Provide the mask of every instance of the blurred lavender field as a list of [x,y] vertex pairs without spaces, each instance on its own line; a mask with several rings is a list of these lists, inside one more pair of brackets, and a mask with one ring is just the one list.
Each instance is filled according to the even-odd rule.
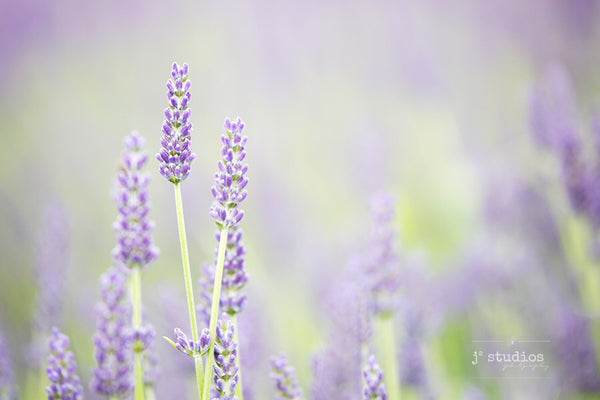
[[[600,3],[593,0],[320,1],[184,2],[103,1],[0,1],[0,334],[0,399],[38,399],[40,379],[35,374],[46,363],[46,340],[53,325],[69,335],[87,399],[101,399],[90,387],[95,364],[93,340],[99,276],[112,264],[115,180],[125,136],[136,129],[146,138],[154,237],[161,254],[143,276],[144,319],[156,327],[157,399],[195,399],[194,364],[172,349],[161,336],[172,336],[173,328],[188,326],[172,188],[160,175],[154,155],[159,151],[167,79],[173,61],[189,63],[192,88],[194,165],[182,189],[195,290],[204,264],[215,261],[215,225],[208,212],[225,116],[244,118],[249,182],[243,225],[248,276],[246,308],[238,316],[245,399],[275,399],[269,358],[284,352],[295,369],[303,399],[362,399],[361,346],[363,310],[361,268],[389,250],[394,296],[377,311],[393,313],[394,337],[382,339],[375,323],[372,347],[380,359],[386,354],[397,361],[396,380],[403,399],[600,399],[600,69]],[[519,360],[489,361],[497,352],[512,355],[517,351]],[[391,248],[372,250],[380,235],[391,239]],[[377,203],[379,193],[390,193],[391,204]],[[3,395],[2,388],[12,386],[16,393]]]

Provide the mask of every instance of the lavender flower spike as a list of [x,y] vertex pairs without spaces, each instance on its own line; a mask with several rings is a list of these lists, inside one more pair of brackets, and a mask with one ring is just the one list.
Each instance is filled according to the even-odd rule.
[[271,376],[274,382],[276,391],[276,400],[281,400],[290,399],[299,400],[303,397],[296,378],[294,368],[288,364],[287,357],[283,354],[278,355],[280,356],[272,357],[270,361],[272,369]]
[[215,386],[221,400],[237,400],[236,387],[239,378],[238,374],[239,368],[237,357],[238,353],[238,345],[234,338],[234,332],[235,328],[231,321],[225,320],[220,320],[217,326],[214,351],[214,361],[213,370],[214,374],[213,378]]
[[125,150],[122,157],[122,164],[117,176],[117,187],[116,200],[119,214],[114,224],[114,228],[117,233],[117,244],[112,253],[116,264],[121,267],[126,268],[140,267],[145,269],[158,255],[158,250],[153,244],[152,232],[153,224],[148,216],[150,208],[148,189],[150,179],[149,174],[140,172],[147,160],[147,156],[142,150],[146,140],[138,132],[134,131],[124,139]]
[[128,392],[133,386],[132,378],[131,335],[129,331],[129,324],[131,316],[131,306],[126,291],[126,276],[117,268],[111,266],[100,278],[101,300],[97,306],[97,332],[94,337],[94,343],[96,348],[95,355],[97,363],[91,385],[93,390],[98,393],[106,396],[122,394]]
[[219,171],[215,174],[215,185],[211,188],[211,192],[215,200],[210,210],[210,214],[220,229],[235,227],[243,218],[244,212],[239,209],[238,205],[243,202],[247,195],[245,188],[248,183],[248,178],[244,176],[248,169],[248,165],[243,163],[246,156],[245,145],[247,141],[247,137],[242,135],[244,124],[239,117],[234,123],[228,118],[224,122],[225,133],[220,137],[223,144],[221,151],[222,159],[218,163],[218,167]]
[[50,354],[48,358],[48,365],[46,369],[46,373],[50,383],[46,388],[48,396],[48,400],[55,400],[59,399],[66,400],[81,400],[83,397],[83,389],[80,382],[79,377],[75,374],[76,364],[72,351],[67,351],[67,347],[70,339],[55,327],[52,330],[52,334],[48,342],[50,349]]
[[370,400],[375,399],[380,400],[387,400],[387,394],[383,380],[383,372],[377,362],[374,355],[371,355],[363,371],[364,384],[363,389],[363,400]]
[[190,166],[195,157],[191,150],[191,140],[192,126],[190,120],[191,110],[189,106],[191,95],[190,90],[191,82],[188,77],[189,68],[187,64],[180,66],[173,62],[171,77],[167,83],[169,106],[164,110],[165,120],[162,127],[161,149],[156,157],[160,164],[159,169],[161,175],[171,182],[176,184],[186,179],[190,171]]

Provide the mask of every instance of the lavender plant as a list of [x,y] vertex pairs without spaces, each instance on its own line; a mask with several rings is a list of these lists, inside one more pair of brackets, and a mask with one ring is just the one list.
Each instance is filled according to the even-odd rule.
[[152,326],[142,326],[141,270],[146,268],[158,257],[158,249],[154,246],[152,235],[153,223],[149,218],[150,205],[149,200],[148,187],[150,180],[149,174],[141,171],[147,160],[147,156],[142,150],[146,140],[138,132],[134,131],[124,139],[125,150],[122,155],[121,166],[117,176],[117,208],[119,213],[114,225],[117,236],[117,244],[113,252],[113,258],[116,265],[130,272],[131,276],[132,305],[131,322],[133,334],[133,341],[135,380],[135,400],[143,400],[145,391],[143,365],[145,349],[149,347],[154,335]]
[[[167,83],[167,95],[170,105],[164,110],[165,119],[162,129],[163,135],[161,139],[161,149],[156,157],[159,162],[159,171],[166,179],[174,184],[175,198],[183,271],[192,339],[193,343],[200,343],[196,318],[196,313],[184,217],[180,185],[189,175],[191,164],[195,157],[191,150],[191,143],[192,125],[190,120],[191,112],[189,105],[191,97],[189,74],[189,68],[187,64],[179,65],[175,62],[172,67],[171,76]],[[200,399],[203,395],[203,383],[204,369],[200,352],[195,352],[193,356],[195,365],[197,385]],[[215,336],[213,331],[211,337]]]
[[[249,179],[245,176],[249,166],[243,162],[246,156],[245,146],[248,137],[242,135],[244,124],[240,118],[233,122],[228,118],[224,122],[225,133],[220,137],[223,144],[221,151],[222,159],[218,161],[218,171],[215,175],[215,185],[210,189],[215,200],[210,210],[210,214],[220,231],[217,236],[219,242],[216,260],[210,318],[209,333],[211,338],[204,377],[204,391],[203,398],[207,400],[210,392],[209,387],[213,371],[210,367],[213,362],[217,319],[221,302],[221,293],[223,282],[229,292],[237,293],[237,289],[242,287],[247,278],[243,269],[244,264],[243,259],[245,252],[241,243],[241,232],[237,231],[237,226],[245,214],[239,206],[247,196],[246,187]],[[243,304],[243,297],[239,297],[229,297],[232,307],[228,309],[233,316],[233,325],[236,326],[235,315]],[[232,275],[234,279],[223,279],[226,252],[230,239],[232,243],[230,253],[228,275]],[[237,391],[238,398],[243,398],[241,373],[238,378]]]
[[283,353],[277,356],[272,357],[270,361],[272,370],[271,375],[276,391],[275,400],[282,400],[289,399],[298,400],[302,399],[302,392],[298,385],[294,368],[288,364],[287,357]]
[[66,335],[61,333],[57,328],[53,328],[51,337],[49,338],[48,343],[50,350],[50,354],[48,357],[48,365],[46,369],[47,376],[50,383],[46,388],[48,396],[48,400],[81,400],[83,397],[83,390],[79,378],[76,374],[76,364],[73,353],[67,350],[69,339]]
[[126,293],[126,284],[127,278],[121,270],[115,267],[110,267],[100,278],[100,294],[101,300],[97,306],[97,332],[94,337],[94,343],[96,348],[95,355],[97,366],[94,370],[94,374],[92,382],[92,389],[97,393],[115,399],[127,393],[133,388],[132,369],[132,346],[130,325],[131,311],[131,305]]

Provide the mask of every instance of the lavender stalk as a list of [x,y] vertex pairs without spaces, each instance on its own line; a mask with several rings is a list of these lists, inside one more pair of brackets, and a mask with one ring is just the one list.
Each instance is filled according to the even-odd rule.
[[388,388],[390,400],[396,400],[400,398],[400,385],[398,381],[399,373],[397,362],[397,354],[394,328],[395,324],[393,311],[396,300],[397,289],[399,284],[398,277],[398,256],[393,245],[396,234],[395,230],[392,226],[394,215],[394,204],[393,197],[383,192],[374,196],[371,201],[371,208],[373,228],[371,234],[369,251],[367,255],[366,268],[369,289],[371,297],[371,308],[374,315],[374,319],[378,340],[381,344],[381,348],[386,350],[380,352],[383,367],[386,371],[385,383]]
[[115,398],[130,391],[133,385],[131,374],[132,367],[131,362],[131,339],[129,329],[129,324],[131,313],[131,305],[127,299],[126,286],[126,277],[120,269],[111,266],[100,278],[101,301],[97,304],[97,332],[94,337],[94,343],[96,348],[95,357],[98,365],[94,370],[94,375],[91,386],[94,391],[109,398]]
[[[233,122],[228,118],[224,122],[225,133],[220,137],[223,144],[221,151],[222,158],[218,163],[218,171],[215,175],[215,185],[210,189],[215,200],[210,210],[210,214],[220,230],[212,298],[209,329],[210,341],[205,370],[203,400],[209,400],[210,390],[210,383],[213,372],[211,367],[214,361],[215,336],[217,328],[217,321],[220,305],[220,299],[227,244],[230,230],[234,233],[245,213],[239,208],[239,204],[243,202],[247,196],[246,187],[248,183],[248,178],[244,176],[248,169],[248,165],[242,163],[246,156],[245,145],[248,137],[242,136],[244,124],[240,118]],[[240,382],[237,391],[238,398],[242,399],[242,390]],[[241,383],[241,374],[238,374],[238,379]],[[237,325],[233,330],[237,330]]]
[[214,351],[215,362],[213,367],[214,377],[213,379],[217,393],[219,394],[219,399],[228,400],[238,400],[237,391],[237,385],[239,382],[239,373],[240,369],[237,357],[238,353],[238,343],[235,339],[235,328],[231,321],[223,320],[217,323]]
[[[117,236],[117,244],[113,252],[113,257],[116,265],[131,272],[132,314],[131,324],[136,339],[133,344],[135,380],[135,400],[144,400],[143,360],[144,356],[143,352],[149,345],[153,336],[148,334],[152,329],[142,326],[141,270],[146,268],[158,257],[158,250],[153,244],[152,231],[153,225],[148,216],[150,209],[148,190],[150,175],[141,171],[147,160],[147,156],[142,150],[146,140],[135,131],[124,139],[125,150],[123,154],[121,166],[117,178],[117,206],[119,213],[114,225]],[[144,341],[138,340],[141,337]]]
[[57,328],[53,328],[51,337],[48,342],[50,349],[50,354],[48,358],[48,365],[46,369],[47,376],[50,382],[46,389],[49,400],[81,400],[83,397],[83,389],[81,385],[79,377],[75,374],[76,365],[73,353],[66,350],[69,343],[69,338],[60,332]]
[[[175,200],[183,270],[192,339],[197,344],[199,340],[197,323],[186,234],[180,183],[189,176],[190,166],[195,157],[191,150],[191,140],[192,126],[189,120],[191,113],[189,106],[191,95],[190,89],[191,83],[188,76],[189,68],[187,64],[180,65],[173,63],[171,77],[167,83],[169,106],[165,109],[164,114],[166,119],[162,127],[161,149],[156,157],[160,164],[159,168],[161,175],[174,184]],[[194,358],[197,384],[200,398],[203,392],[203,365],[200,353],[195,353]]]

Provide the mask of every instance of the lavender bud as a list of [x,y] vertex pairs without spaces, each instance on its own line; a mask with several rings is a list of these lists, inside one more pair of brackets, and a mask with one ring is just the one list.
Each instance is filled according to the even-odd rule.
[[153,224],[149,217],[150,206],[148,191],[148,185],[150,181],[149,173],[140,172],[148,157],[142,151],[145,139],[134,131],[123,140],[126,148],[122,156],[121,168],[118,173],[115,197],[119,214],[113,226],[117,235],[117,244],[113,251],[113,255],[116,265],[125,268],[131,268],[135,267],[144,268],[154,261],[158,255],[159,251],[153,244],[152,230]]
[[49,400],[81,400],[83,397],[83,389],[80,382],[79,377],[75,374],[76,364],[73,353],[66,350],[69,343],[69,338],[60,332],[57,328],[53,328],[51,337],[48,342],[50,350],[50,354],[48,358],[48,364],[46,371],[50,383],[46,388]]
[[218,167],[219,171],[215,174],[215,185],[211,188],[211,192],[215,200],[210,210],[210,214],[219,228],[230,228],[236,225],[240,222],[244,215],[243,211],[238,208],[239,204],[243,202],[247,195],[246,186],[249,180],[244,176],[249,167],[242,162],[246,155],[245,146],[248,137],[242,136],[242,132],[244,124],[239,117],[234,123],[228,117],[224,123],[225,131],[221,138],[223,145],[221,151],[222,159],[218,163]]
[[294,368],[288,364],[287,357],[283,354],[278,355],[280,356],[272,357],[270,361],[271,363],[272,371],[270,375],[274,383],[276,392],[276,399],[279,400],[291,399],[298,400],[302,398],[302,393],[296,378]]
[[387,394],[383,380],[383,372],[377,362],[374,355],[371,355],[368,360],[367,364],[363,370],[363,378],[364,382],[363,391],[363,400],[370,400],[375,399],[380,400],[387,400]]
[[178,328],[175,328],[174,331],[176,339],[173,343],[175,348],[181,352],[191,357],[195,357],[197,355],[201,355],[205,354],[208,350],[208,346],[210,341],[210,336],[207,329],[204,329],[198,342],[194,342],[193,340],[188,338],[186,334]]
[[93,339],[96,348],[95,355],[97,366],[94,370],[94,374],[91,386],[94,391],[100,394],[108,396],[126,393],[131,389],[133,385],[131,373],[132,369],[132,350],[131,333],[129,329],[129,324],[131,312],[131,307],[126,290],[126,277],[122,271],[112,266],[100,278],[100,285],[101,299],[97,307],[97,332]]
[[171,78],[167,83],[169,106],[164,112],[165,118],[162,129],[163,135],[161,142],[162,148],[156,157],[159,162],[159,172],[169,181],[176,184],[188,178],[191,163],[195,158],[195,154],[191,152],[190,137],[193,129],[189,119],[191,112],[189,105],[191,95],[189,91],[191,84],[188,75],[189,65],[185,64],[181,67],[175,62],[172,67]]

